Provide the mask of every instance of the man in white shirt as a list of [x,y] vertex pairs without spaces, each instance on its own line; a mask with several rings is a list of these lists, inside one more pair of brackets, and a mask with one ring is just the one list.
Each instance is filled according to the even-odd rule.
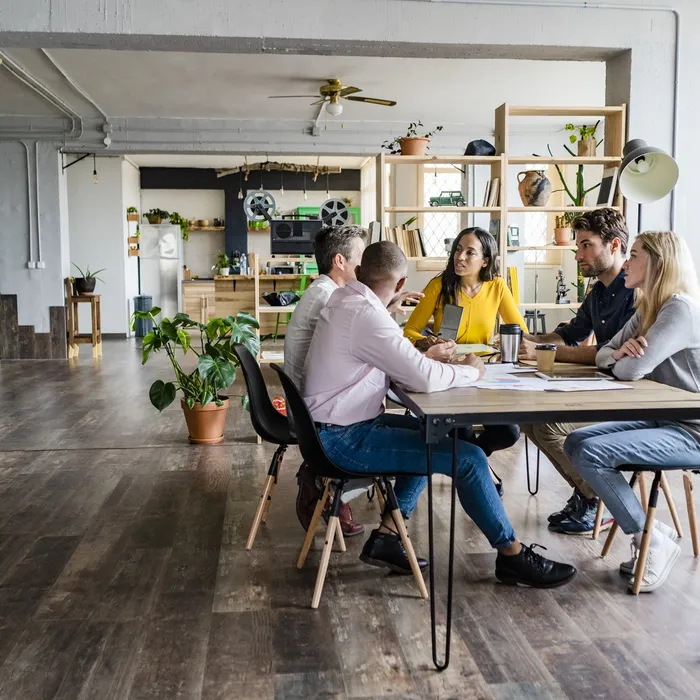
[[[348,280],[345,287],[335,291],[320,315],[305,363],[303,393],[327,455],[342,468],[364,476],[412,473],[416,476],[396,476],[395,492],[404,517],[409,517],[426,482],[425,447],[415,417],[384,414],[383,401],[391,380],[412,392],[431,392],[468,386],[484,375],[483,363],[473,355],[466,356],[460,364],[437,362],[420,353],[404,336],[387,309],[404,287],[407,273],[407,260],[397,245],[384,240],[366,248],[355,280]],[[460,440],[456,487],[462,506],[497,551],[496,577],[505,583],[549,588],[567,583],[576,575],[576,568],[546,559],[531,548],[518,542],[490,476],[487,458],[478,446]],[[398,573],[411,574],[406,554],[394,528],[391,514],[387,514],[365,544],[360,560],[373,565],[387,567]],[[433,471],[452,476],[452,440],[446,440],[433,447]]]
[[[315,237],[314,251],[320,275],[303,294],[294,311],[286,330],[284,348],[284,370],[297,387],[302,390],[304,365],[319,316],[333,292],[355,278],[356,269],[360,264],[367,236],[366,229],[353,225],[325,227]],[[299,486],[296,506],[298,517],[304,529],[308,529],[316,503],[321,493],[312,474],[303,464],[297,475]],[[340,522],[344,536],[349,537],[363,533],[364,527],[353,520],[350,506],[343,504],[340,515]],[[454,356],[456,345],[447,343],[430,350],[429,355],[435,359],[450,360]],[[422,293],[405,293],[397,301],[398,306],[406,299],[418,301]]]

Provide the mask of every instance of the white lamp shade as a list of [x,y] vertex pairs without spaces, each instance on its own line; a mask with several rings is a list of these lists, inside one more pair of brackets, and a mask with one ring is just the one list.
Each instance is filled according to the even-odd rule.
[[329,115],[334,116],[339,116],[343,111],[343,107],[341,103],[335,102],[329,102],[326,106],[326,110]]
[[649,146],[646,142],[640,139],[635,139],[628,142],[624,147],[623,158],[619,173],[619,184],[622,195],[630,201],[642,204],[654,202],[666,196],[673,188],[677,182],[679,175],[678,165],[674,159],[661,149]]

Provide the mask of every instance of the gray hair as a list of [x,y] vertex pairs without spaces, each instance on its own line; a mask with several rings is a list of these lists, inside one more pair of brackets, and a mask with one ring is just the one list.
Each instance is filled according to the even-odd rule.
[[357,238],[367,239],[368,233],[363,227],[355,225],[343,225],[341,226],[326,226],[321,229],[316,236],[314,244],[314,253],[320,274],[329,274],[333,267],[333,259],[339,254],[348,259],[352,253],[352,239]]

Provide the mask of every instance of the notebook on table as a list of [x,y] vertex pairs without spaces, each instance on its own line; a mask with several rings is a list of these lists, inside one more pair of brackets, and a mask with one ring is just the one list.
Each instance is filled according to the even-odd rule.
[[602,372],[594,367],[588,367],[572,370],[562,369],[560,370],[555,368],[552,372],[543,372],[537,371],[536,376],[549,381],[597,381],[603,379],[613,379],[612,375]]

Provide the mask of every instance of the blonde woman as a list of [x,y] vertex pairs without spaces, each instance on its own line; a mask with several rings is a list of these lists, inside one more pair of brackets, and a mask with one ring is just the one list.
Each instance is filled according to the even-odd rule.
[[[596,360],[598,367],[611,370],[618,379],[630,381],[645,378],[696,393],[700,391],[700,302],[696,275],[688,247],[673,232],[645,232],[638,236],[631,249],[630,259],[624,265],[626,287],[638,289],[637,312],[618,334],[597,353]],[[632,559],[620,565],[621,574],[632,575],[645,524],[645,513],[619,468],[623,465],[648,465],[656,468],[679,469],[700,465],[700,420],[682,421],[653,421],[613,422],[576,430],[567,438],[564,449],[576,469],[603,501],[623,531],[632,536]],[[645,575],[641,585],[641,592],[653,591],[665,581],[680,551],[672,531],[661,523],[655,523]]]

